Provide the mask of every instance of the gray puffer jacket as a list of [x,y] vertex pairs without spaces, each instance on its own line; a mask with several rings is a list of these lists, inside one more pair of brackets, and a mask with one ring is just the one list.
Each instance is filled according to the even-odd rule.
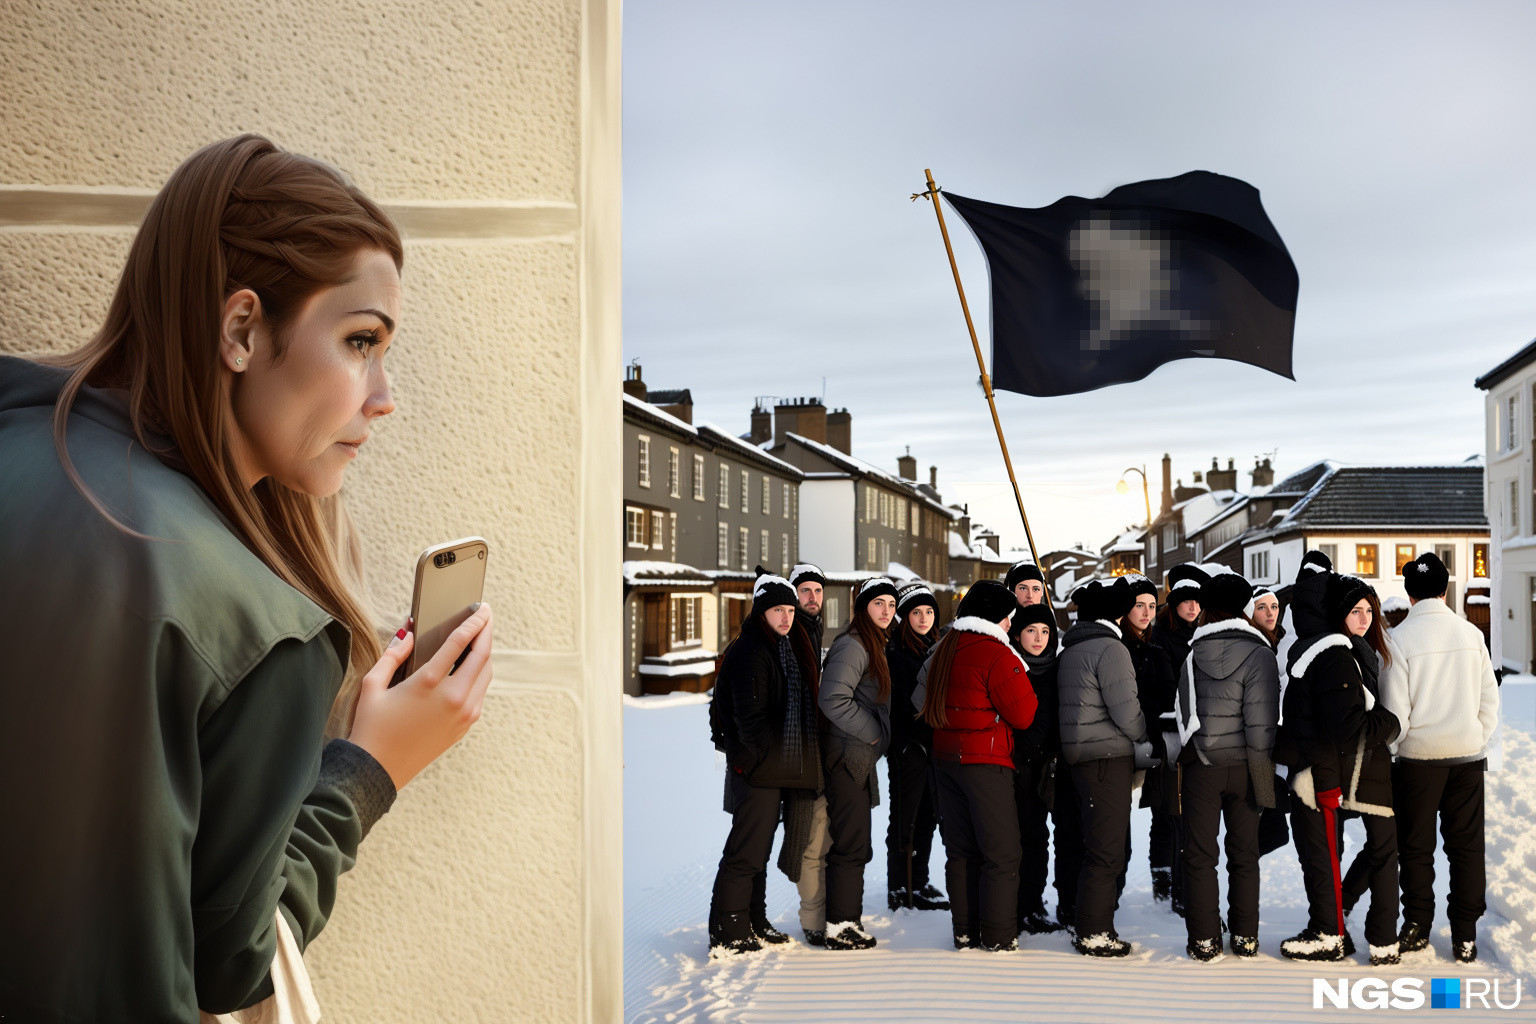
[[1064,636],[1057,675],[1061,748],[1064,762],[1073,765],[1093,759],[1134,755],[1136,745],[1147,742],[1147,730],[1139,702],[1135,668],[1117,626],[1106,621],[1076,623]]
[[836,770],[847,758],[853,762],[849,766],[855,778],[861,780],[889,745],[891,734],[889,695],[883,703],[879,698],[879,681],[870,670],[870,656],[856,636],[846,632],[834,640],[828,652],[819,687],[818,706],[827,722],[823,750],[827,768]]
[[1199,761],[1218,768],[1248,762],[1259,806],[1273,806],[1273,752],[1279,716],[1279,689],[1278,666],[1271,646],[1260,631],[1239,618],[1204,624],[1193,633],[1190,656],[1181,668],[1175,707],[1181,745],[1192,748]]

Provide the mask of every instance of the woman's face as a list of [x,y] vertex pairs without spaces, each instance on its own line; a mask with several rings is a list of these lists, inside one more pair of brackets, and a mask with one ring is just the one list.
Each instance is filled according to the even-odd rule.
[[795,605],[777,605],[764,610],[763,616],[769,627],[779,636],[786,636],[794,624],[795,616]]
[[1370,602],[1366,599],[1361,599],[1351,610],[1346,617],[1345,624],[1347,631],[1354,636],[1364,636],[1369,628],[1373,617]]
[[1038,656],[1044,652],[1050,639],[1050,628],[1044,623],[1032,623],[1023,627],[1019,635],[1021,644],[1026,652],[1033,656]]
[[1274,595],[1266,594],[1255,601],[1254,604],[1252,617],[1255,623],[1270,631],[1274,630],[1279,617],[1279,600]]
[[873,598],[867,605],[867,613],[876,626],[883,630],[888,628],[894,616],[895,608],[895,598],[885,595],[881,595]]
[[286,341],[281,357],[276,357],[271,334],[261,319],[259,301],[249,289],[237,292],[226,302],[221,337],[221,359],[229,374],[232,444],[244,484],[249,488],[268,476],[294,491],[323,497],[339,491],[345,470],[369,436],[373,421],[395,409],[383,361],[401,314],[400,278],[391,256],[371,249],[360,254],[350,280],[312,295],[284,331]]
[[1175,608],[1176,615],[1185,622],[1193,623],[1199,618],[1202,609],[1198,600],[1189,599],[1180,602]]
[[920,635],[925,635],[933,628],[935,617],[935,609],[927,605],[919,605],[908,612],[906,619],[912,630]]
[[1155,614],[1157,601],[1155,595],[1145,594],[1139,594],[1133,607],[1127,614],[1126,619],[1139,631],[1144,631],[1150,624]]

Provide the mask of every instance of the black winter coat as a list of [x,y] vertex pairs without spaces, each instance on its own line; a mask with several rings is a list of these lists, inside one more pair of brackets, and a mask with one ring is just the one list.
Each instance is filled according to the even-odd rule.
[[824,613],[813,616],[808,614],[797,606],[795,612],[795,619],[806,631],[811,641],[812,649],[819,660],[822,656],[822,644],[825,628],[825,622]]
[[[931,754],[933,733],[932,727],[916,716],[918,712],[912,700],[919,672],[933,649],[934,644],[930,641],[921,654],[911,651],[898,633],[887,646],[886,653],[891,679],[891,740],[888,753],[894,756],[900,756],[912,743]],[[936,638],[938,630],[931,630],[928,638]]]
[[[1178,618],[1166,605],[1154,621],[1149,631],[1152,642],[1163,649],[1169,661],[1174,679],[1177,679],[1189,654],[1195,625]],[[1168,711],[1172,706],[1172,699],[1170,694]]]
[[1042,764],[1060,755],[1059,704],[1057,682],[1058,653],[1049,650],[1038,656],[1023,653],[1029,682],[1034,690],[1038,703],[1033,722],[1027,729],[1015,730],[1014,761],[1017,766]]
[[1138,697],[1149,734],[1155,740],[1159,731],[1177,730],[1173,719],[1161,717],[1173,711],[1178,674],[1183,662],[1176,664],[1171,660],[1167,646],[1158,640],[1160,631],[1154,624],[1150,626],[1143,640],[1136,638],[1122,619],[1121,626],[1124,643],[1130,653],[1137,677]]
[[723,655],[716,682],[712,723],[719,729],[729,764],[743,774],[752,786],[813,789],[817,787],[819,752],[815,694],[811,689],[809,671],[800,666],[801,684],[798,753],[786,747],[786,724],[789,696],[777,648],[759,629],[747,627]]

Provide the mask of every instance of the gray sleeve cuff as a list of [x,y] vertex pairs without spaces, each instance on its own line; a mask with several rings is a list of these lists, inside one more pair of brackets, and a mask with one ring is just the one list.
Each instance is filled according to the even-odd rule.
[[344,739],[336,739],[327,744],[323,751],[318,783],[337,789],[351,801],[359,816],[362,838],[366,836],[376,822],[389,810],[396,798],[397,792],[389,774],[366,750]]

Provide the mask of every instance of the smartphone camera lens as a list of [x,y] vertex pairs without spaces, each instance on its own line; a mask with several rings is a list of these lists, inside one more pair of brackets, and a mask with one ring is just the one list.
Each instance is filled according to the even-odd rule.
[[456,560],[456,556],[453,551],[441,553],[434,557],[434,563],[439,569],[453,564]]
[[485,558],[485,553],[484,549],[480,549],[478,553],[478,558],[482,560]]

